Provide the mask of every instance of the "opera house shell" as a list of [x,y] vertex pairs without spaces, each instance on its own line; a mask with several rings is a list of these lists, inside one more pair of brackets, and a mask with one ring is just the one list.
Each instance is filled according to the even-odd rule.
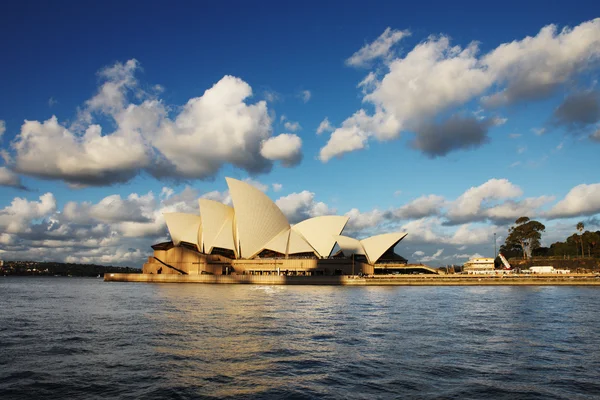
[[264,193],[248,183],[230,178],[226,178],[232,200],[233,207],[208,199],[199,199],[200,215],[181,213],[165,213],[164,216],[172,241],[153,245],[154,254],[143,267],[143,273],[184,274],[250,274],[337,275],[374,274],[379,265],[387,267],[394,264],[405,265],[407,261],[392,250],[405,237],[406,233],[388,233],[359,240],[342,234],[349,217],[330,215],[310,218],[292,226],[277,205]]

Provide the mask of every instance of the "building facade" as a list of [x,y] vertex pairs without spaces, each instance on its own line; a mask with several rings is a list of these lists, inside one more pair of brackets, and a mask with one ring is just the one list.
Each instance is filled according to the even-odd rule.
[[277,205],[265,194],[248,183],[226,177],[233,203],[232,207],[212,200],[199,199],[200,215],[181,213],[165,213],[164,216],[172,241],[153,245],[154,253],[143,266],[143,273],[154,274],[162,273],[173,274],[221,274],[337,275],[374,274],[379,264],[385,264],[387,270],[406,263],[405,259],[394,253],[393,248],[408,234],[400,232],[388,233],[360,240],[342,235],[349,217],[332,215],[310,218],[292,226]]

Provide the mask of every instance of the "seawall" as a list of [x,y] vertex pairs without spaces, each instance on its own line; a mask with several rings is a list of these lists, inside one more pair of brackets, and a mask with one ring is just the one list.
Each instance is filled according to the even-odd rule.
[[600,277],[593,274],[547,275],[543,274],[531,276],[475,276],[455,275],[433,276],[368,277],[346,276],[292,276],[262,275],[186,275],[164,274],[129,274],[111,273],[104,276],[105,282],[177,283],[230,284],[283,285],[332,285],[355,286],[503,286],[507,285],[522,286],[543,286],[562,285],[577,286],[581,285],[600,286]]

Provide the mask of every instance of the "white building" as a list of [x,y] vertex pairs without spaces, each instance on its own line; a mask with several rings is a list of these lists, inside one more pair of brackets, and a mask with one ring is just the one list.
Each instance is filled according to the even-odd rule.
[[494,265],[494,258],[473,258],[464,264],[463,268],[463,272],[470,274],[485,274],[494,273],[495,270]]
[[242,259],[315,257],[319,259],[329,259],[336,244],[344,256],[363,256],[368,264],[375,264],[408,234],[403,232],[396,232],[379,235],[360,240],[341,235],[350,217],[332,215],[310,218],[292,226],[276,204],[264,193],[248,183],[230,178],[226,178],[233,203],[233,207],[209,199],[199,199],[200,215],[180,213],[165,213],[164,217],[174,246],[184,245],[203,254],[219,254],[232,259]]
[[539,274],[566,274],[570,273],[570,270],[557,270],[552,266],[533,266],[529,268],[530,273]]

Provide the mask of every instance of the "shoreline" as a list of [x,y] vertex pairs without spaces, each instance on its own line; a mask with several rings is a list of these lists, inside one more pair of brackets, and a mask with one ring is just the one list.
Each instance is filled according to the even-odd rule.
[[347,276],[288,276],[266,275],[196,275],[108,273],[104,275],[104,282],[171,283],[220,284],[287,285],[320,285],[343,286],[600,286],[600,276],[593,274],[571,274],[567,275],[545,274],[530,276],[466,276],[462,275],[414,276],[381,276],[369,277]]

